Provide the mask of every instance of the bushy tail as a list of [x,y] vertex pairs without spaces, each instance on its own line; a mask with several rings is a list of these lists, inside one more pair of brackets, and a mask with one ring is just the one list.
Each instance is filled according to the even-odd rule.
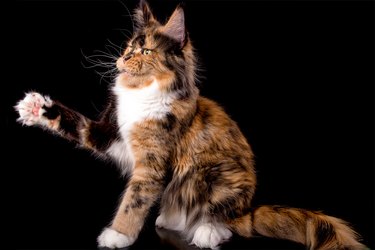
[[354,230],[350,228],[346,222],[340,219],[322,214],[323,213],[309,211],[301,209],[291,208],[279,206],[261,206],[254,209],[252,213],[252,231],[264,236],[282,239],[286,239],[304,244],[308,249],[321,250],[329,250],[338,249],[347,250],[351,249],[356,250],[360,250],[367,249],[366,246],[359,242],[359,236]]

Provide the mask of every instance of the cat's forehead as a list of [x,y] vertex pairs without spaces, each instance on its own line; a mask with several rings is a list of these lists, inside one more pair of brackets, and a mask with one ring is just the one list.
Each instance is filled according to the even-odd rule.
[[138,33],[134,35],[132,39],[129,41],[128,45],[133,46],[146,47],[150,48],[151,47],[155,47],[156,45],[156,41],[154,37],[154,32],[141,32],[143,33]]
[[140,34],[135,34],[133,38],[129,41],[129,45],[135,46],[137,45],[142,47],[142,45],[143,47],[146,41],[146,34],[142,33],[138,33]]
[[134,34],[133,38],[128,42],[128,46],[135,47],[139,47],[144,48],[153,49],[157,47],[160,49],[164,49],[168,48],[171,43],[172,43],[170,39],[165,36],[159,29],[153,29],[155,30],[145,32],[141,32]]

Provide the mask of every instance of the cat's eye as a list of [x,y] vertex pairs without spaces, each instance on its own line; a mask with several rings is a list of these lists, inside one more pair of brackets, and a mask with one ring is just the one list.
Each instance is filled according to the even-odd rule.
[[153,52],[149,49],[143,49],[142,52],[143,55],[149,55]]

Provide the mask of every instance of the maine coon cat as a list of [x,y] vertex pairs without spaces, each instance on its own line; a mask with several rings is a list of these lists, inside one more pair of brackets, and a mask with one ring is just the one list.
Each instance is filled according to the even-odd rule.
[[233,232],[245,237],[250,237],[255,233],[270,237],[287,239],[304,244],[310,249],[361,249],[365,247],[358,242],[356,233],[341,220],[316,212],[300,209],[277,206],[262,206],[253,208],[251,202],[255,191],[256,179],[251,148],[237,126],[220,107],[212,101],[200,96],[196,84],[196,64],[193,49],[184,25],[184,12],[179,6],[164,25],[157,21],[144,1],[134,13],[137,27],[124,52],[117,62],[118,76],[112,88],[114,96],[99,121],[93,121],[55,100],[35,92],[26,94],[25,98],[18,103],[16,107],[20,115],[19,121],[28,126],[37,125],[54,132],[102,156],[114,159],[123,173],[129,174],[130,179],[117,212],[110,226],[104,230],[98,238],[99,245],[112,248],[129,246],[136,240],[151,206],[160,200],[160,215],[156,221],[156,226],[179,231],[190,241],[199,247],[214,248],[222,242],[229,239]]

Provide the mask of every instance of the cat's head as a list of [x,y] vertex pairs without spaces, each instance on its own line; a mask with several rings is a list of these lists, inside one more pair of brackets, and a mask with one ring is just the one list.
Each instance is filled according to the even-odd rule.
[[118,79],[121,84],[129,88],[141,88],[150,84],[155,80],[159,83],[160,87],[168,91],[174,91],[178,92],[182,95],[186,95],[192,88],[195,89],[195,60],[192,47],[185,27],[185,18],[182,6],[177,7],[167,22],[162,24],[155,18],[149,6],[146,2],[141,0],[139,6],[135,11],[134,17],[135,29],[133,36],[128,42],[126,47],[122,55],[117,61],[117,68],[119,71]]

